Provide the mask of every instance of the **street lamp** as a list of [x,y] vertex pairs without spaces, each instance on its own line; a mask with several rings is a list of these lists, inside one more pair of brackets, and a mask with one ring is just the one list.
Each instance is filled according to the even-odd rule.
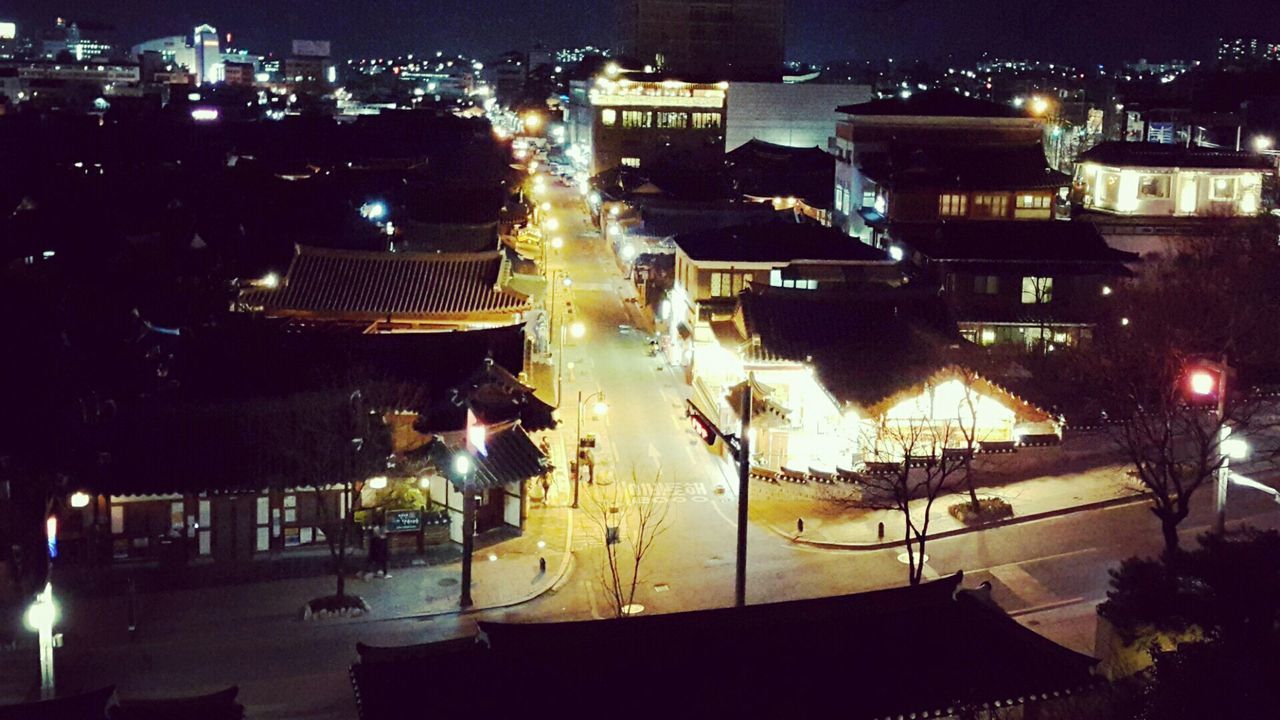
[[463,526],[462,530],[463,548],[460,607],[466,609],[474,604],[471,596],[472,562],[474,547],[475,496],[474,479],[475,462],[466,451],[457,451],[453,457],[451,469],[455,479],[455,486],[459,486],[463,496]]
[[574,489],[573,508],[579,508],[579,488],[581,471],[582,451],[582,416],[585,410],[586,403],[592,399],[596,399],[593,409],[597,416],[606,414],[608,407],[603,389],[584,398],[581,389],[578,395],[577,431],[576,436],[574,470],[573,476],[574,482]]
[[53,599],[51,583],[46,583],[44,590],[36,596],[35,600],[27,609],[25,619],[29,628],[37,632],[39,637],[39,657],[41,677],[41,699],[50,699],[54,696],[55,686],[53,649],[54,645],[52,629],[57,619],[57,606]]
[[1258,135],[1253,138],[1253,145],[1256,151],[1260,153],[1264,153],[1272,149],[1274,145],[1274,141],[1272,137]]
[[[559,343],[559,358],[557,366],[556,399],[557,406],[559,406],[562,395],[562,386],[563,372],[565,364],[564,347],[566,334],[571,335],[575,340],[584,337],[586,332],[584,324],[580,321],[576,321],[567,326],[562,322],[560,326]],[[567,276],[565,286],[569,285]]]

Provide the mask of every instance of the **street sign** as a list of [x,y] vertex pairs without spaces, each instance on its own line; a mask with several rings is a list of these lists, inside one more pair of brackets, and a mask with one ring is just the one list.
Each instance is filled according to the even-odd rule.
[[417,532],[421,527],[422,519],[420,510],[391,510],[386,512],[386,529],[388,533],[398,533]]

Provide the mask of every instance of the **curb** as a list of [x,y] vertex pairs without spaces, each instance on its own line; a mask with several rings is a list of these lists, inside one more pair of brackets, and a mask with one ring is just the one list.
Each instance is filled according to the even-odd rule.
[[571,510],[567,514],[564,551],[562,561],[554,574],[542,586],[515,599],[484,605],[477,605],[467,608],[456,607],[448,609],[390,617],[374,618],[369,619],[386,621],[410,619],[422,619],[453,615],[466,616],[490,610],[506,608],[522,604],[537,598],[560,585],[562,579],[567,575],[573,559],[572,546],[574,516]]
[[[1076,513],[1145,502],[1150,495],[1146,493],[1132,495],[1110,499],[1003,519],[978,526],[958,528],[927,535],[927,539],[931,541],[1040,520],[1064,516]],[[866,551],[888,549],[905,546],[906,540],[866,543],[860,543],[812,540],[798,537],[791,531],[783,531],[773,525],[767,525],[768,529],[776,534],[788,539],[793,544],[816,548],[833,550]]]

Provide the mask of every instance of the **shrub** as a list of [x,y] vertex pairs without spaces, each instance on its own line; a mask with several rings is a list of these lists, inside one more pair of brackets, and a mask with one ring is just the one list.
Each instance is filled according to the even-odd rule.
[[981,498],[976,511],[970,502],[966,501],[953,504],[949,508],[949,513],[955,518],[965,524],[977,524],[989,522],[1013,516],[1013,509],[1011,504],[1001,498]]

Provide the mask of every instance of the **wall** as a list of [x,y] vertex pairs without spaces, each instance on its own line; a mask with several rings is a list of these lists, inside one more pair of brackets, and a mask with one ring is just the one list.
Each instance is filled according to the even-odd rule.
[[838,106],[865,102],[871,99],[871,89],[868,85],[759,83],[731,82],[727,94],[726,132],[725,149],[729,152],[754,138],[771,143],[795,147],[827,147],[829,138],[834,134],[837,116],[835,110]]

